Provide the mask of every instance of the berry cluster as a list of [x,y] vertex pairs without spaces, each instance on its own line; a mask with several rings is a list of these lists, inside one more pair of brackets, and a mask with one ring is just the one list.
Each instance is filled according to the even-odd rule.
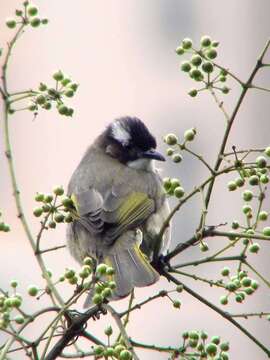
[[[103,346],[99,345],[94,348],[94,353],[97,357],[99,359],[103,358],[106,359],[110,358],[122,360],[130,360],[134,357],[132,357],[132,353],[126,348],[125,344],[121,343],[117,343],[113,346]],[[105,335],[106,333],[106,329],[105,331]]]
[[70,78],[65,76],[62,71],[59,70],[53,74],[53,78],[56,82],[55,87],[50,87],[44,83],[40,83],[38,90],[33,97],[28,105],[28,109],[36,114],[40,108],[42,109],[49,110],[52,108],[52,104],[55,103],[59,114],[72,117],[74,110],[66,105],[64,102],[65,97],[69,98],[73,97],[78,88],[78,84],[74,83]]
[[9,232],[10,230],[10,226],[3,221],[1,221],[2,214],[0,211],[0,233],[1,231],[4,232]]
[[6,19],[6,26],[11,29],[13,29],[17,27],[15,26],[22,24],[26,26],[29,25],[34,28],[41,26],[39,25],[44,25],[48,24],[48,19],[46,18],[40,18],[38,13],[39,13],[38,7],[34,4],[33,3],[29,3],[29,1],[24,1],[23,4],[23,10],[17,9],[15,11],[15,18],[10,18]]
[[174,196],[179,199],[183,197],[185,193],[184,189],[183,188],[180,183],[179,179],[166,177],[166,178],[163,179],[163,186],[168,196]]
[[220,303],[223,305],[227,305],[229,300],[229,296],[233,294],[236,302],[241,303],[246,299],[246,295],[251,295],[259,288],[259,284],[256,280],[252,279],[248,276],[247,272],[242,270],[237,273],[236,275],[230,276],[230,270],[228,267],[224,267],[221,271],[221,275],[228,278],[228,281],[225,287],[228,292],[227,294],[220,297]]
[[[194,351],[195,350],[200,353],[198,358],[203,359],[211,359],[215,358],[215,360],[229,360],[228,350],[229,351],[229,342],[221,342],[220,336],[214,336],[207,342],[208,338],[208,334],[204,331],[192,331],[187,331],[182,334],[183,344],[180,350],[180,353],[185,353],[185,355],[189,355],[188,350]],[[187,357],[190,358],[192,357]]]
[[52,194],[47,194],[37,193],[35,197],[36,201],[42,204],[41,206],[35,208],[33,211],[34,216],[39,217],[44,214],[44,220],[43,225],[48,228],[52,229],[56,228],[57,223],[62,223],[64,222],[69,223],[73,221],[73,213],[75,209],[73,202],[70,197],[64,196],[64,189],[60,186],[54,188]]
[[109,299],[113,295],[113,291],[116,287],[116,284],[114,280],[113,282],[114,269],[111,267],[105,264],[101,263],[96,268],[95,277],[96,282],[94,288],[94,295],[92,300],[94,304],[100,304]]
[[180,67],[182,71],[189,74],[190,78],[194,80],[203,84],[203,88],[197,89],[192,89],[188,92],[191,97],[195,97],[201,91],[212,88],[222,92],[223,94],[227,94],[230,90],[227,86],[223,85],[227,78],[227,73],[226,69],[219,69],[213,61],[218,55],[217,48],[219,44],[217,41],[213,41],[209,36],[203,36],[200,41],[200,48],[196,50],[193,46],[193,43],[191,39],[187,38],[183,39],[180,46],[176,48],[176,53],[181,56],[182,55],[187,54],[191,55],[190,59],[181,63]]
[[13,280],[10,285],[13,290],[13,294],[9,295],[8,293],[3,294],[5,293],[0,294],[0,329],[2,328],[6,328],[9,326],[10,322],[14,322],[18,324],[23,324],[24,322],[24,318],[21,314],[20,311],[16,316],[12,317],[13,313],[13,310],[18,310],[22,304],[22,296],[18,293],[16,292],[16,288],[18,284],[17,281]]

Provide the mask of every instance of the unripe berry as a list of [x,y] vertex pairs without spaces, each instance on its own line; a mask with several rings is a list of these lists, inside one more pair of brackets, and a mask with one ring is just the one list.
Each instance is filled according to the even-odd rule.
[[179,309],[181,306],[181,302],[179,300],[175,300],[174,299],[173,304],[174,307]]
[[62,104],[58,107],[58,110],[59,114],[63,115],[67,115],[68,111],[68,107],[66,105]]
[[106,275],[111,276],[115,274],[115,271],[113,267],[108,267],[106,270]]
[[43,18],[41,21],[41,22],[43,25],[47,25],[49,21],[47,18]]
[[41,22],[40,18],[36,17],[30,20],[30,25],[33,27],[38,27],[39,26]]
[[266,148],[265,148],[264,152],[266,156],[267,155],[269,158],[270,156],[270,146]]
[[211,39],[210,37],[206,35],[207,36],[204,36],[202,37],[200,42],[202,47],[207,47],[211,45]]
[[163,181],[163,186],[166,191],[168,191],[171,187],[171,179],[167,177],[168,178],[164,178]]
[[223,305],[227,305],[228,304],[228,300],[227,296],[221,296],[220,299],[220,303]]
[[94,348],[94,352],[96,356],[97,354],[99,356],[103,354],[104,352],[104,347],[100,345],[98,345],[98,346]]
[[230,269],[228,267],[224,267],[221,271],[221,275],[224,276],[228,276],[230,272]]
[[217,346],[213,343],[209,343],[211,344],[207,344],[205,348],[207,355],[208,353],[211,357],[212,356],[216,355],[217,351]]
[[46,99],[44,95],[41,94],[37,96],[36,99],[37,104],[42,105],[46,102]]
[[206,340],[208,338],[208,334],[204,331],[201,331],[201,335],[200,335],[202,340]]
[[35,208],[33,211],[34,216],[39,217],[42,215],[43,211],[43,209],[38,207],[39,208]]
[[47,194],[46,196],[45,194],[44,201],[47,203],[51,203],[53,199],[53,196],[49,194]]
[[238,187],[242,187],[245,183],[244,178],[243,180],[240,176],[239,178],[235,179],[235,182]]
[[53,74],[53,79],[57,81],[60,81],[64,79],[64,76],[61,70],[58,71]]
[[234,229],[234,230],[238,229],[240,225],[238,221],[233,221],[231,225],[232,229]]
[[183,61],[180,66],[181,70],[184,72],[189,72],[191,70],[191,66],[189,62],[187,61]]
[[16,27],[16,20],[12,18],[8,18],[6,21],[6,25],[7,27],[12,29]]
[[164,140],[166,144],[172,146],[172,145],[176,145],[178,143],[178,139],[175,134],[169,134],[165,136]]
[[102,294],[101,292],[102,297],[107,298],[111,297],[113,294],[112,289],[108,287],[106,287],[102,292]]
[[249,288],[244,289],[244,292],[248,295],[252,295],[254,293],[254,289],[251,287],[247,287]]
[[196,133],[196,131],[193,127],[192,129],[189,129],[184,132],[184,137],[185,141],[193,141]]
[[248,214],[252,212],[252,207],[249,205],[244,205],[242,208],[242,210],[244,214]]
[[219,42],[217,41],[213,41],[212,44],[213,47],[218,47],[219,46]]
[[191,69],[189,73],[191,78],[192,78],[196,81],[201,81],[203,79],[203,75],[201,71],[199,69],[195,68]]
[[242,286],[247,287],[249,287],[251,284],[251,279],[247,277],[244,277],[241,281]]
[[93,262],[92,258],[88,257],[85,257],[83,261],[84,266],[85,265],[89,265],[87,266],[93,267]]
[[183,55],[185,51],[182,46],[180,46],[175,49],[177,50],[175,50],[178,55]]
[[18,285],[18,284],[17,280],[11,280],[10,285],[12,288],[16,288]]
[[72,269],[67,269],[66,268],[65,273],[64,275],[66,279],[69,279],[75,276],[75,271]]
[[260,212],[258,217],[260,221],[266,221],[268,217],[268,212],[264,211],[262,211]]
[[226,82],[227,78],[224,76],[220,76],[219,79],[220,82]]
[[207,73],[212,73],[214,69],[214,67],[212,63],[210,62],[204,62],[202,66],[202,70]]
[[206,53],[206,56],[210,59],[215,59],[217,56],[217,52],[216,50],[212,48],[213,49],[209,49]]
[[67,197],[63,198],[61,202],[63,203],[61,204],[67,208],[71,208],[73,206],[73,202],[71,198]]
[[56,222],[55,221],[51,221],[48,223],[48,227],[52,229],[55,229],[56,227]]
[[196,97],[198,93],[199,92],[195,89],[191,89],[188,93],[191,97]]
[[180,182],[179,179],[175,178],[172,178],[171,181],[171,187],[174,191],[175,188],[180,186]]
[[201,251],[204,252],[208,251],[209,249],[208,244],[204,242],[201,242],[199,245]]
[[110,287],[110,289],[114,290],[116,287],[116,282],[115,281],[111,281],[109,282],[108,283],[108,287]]
[[64,190],[62,186],[57,186],[59,187],[55,187],[53,190],[54,194],[60,196],[64,194]]
[[177,285],[176,290],[179,294],[180,293],[183,291],[183,285]]
[[252,253],[256,253],[256,254],[258,253],[260,249],[260,245],[258,243],[254,243],[249,247],[249,251]]
[[269,182],[269,178],[268,175],[264,174],[260,176],[260,182],[263,184],[267,184]]
[[229,351],[229,343],[227,342],[222,343],[220,345],[220,349],[223,351]]
[[166,151],[167,156],[172,156],[174,152],[174,149],[170,148],[169,147]]
[[229,92],[230,90],[231,89],[226,86],[223,86],[221,91],[223,92],[221,93],[228,94]]
[[120,345],[116,345],[114,349],[117,355],[119,356],[121,352],[125,350],[125,347],[123,345],[119,344]]
[[182,45],[183,49],[187,50],[191,48],[192,46],[192,40],[188,38],[186,38],[182,40]]
[[202,62],[202,59],[199,55],[195,54],[197,55],[193,55],[191,59],[191,61],[192,65],[196,66],[200,66]]
[[120,360],[130,360],[132,359],[132,355],[130,351],[126,350],[122,350],[119,357]]
[[264,227],[263,231],[263,235],[266,236],[270,236],[270,227]]
[[199,340],[199,335],[198,331],[189,331],[188,336],[189,334],[189,338],[196,340]]
[[32,296],[36,296],[38,293],[38,288],[34,285],[30,285],[27,290],[29,295]]
[[198,344],[198,340],[193,339],[189,339],[188,344],[191,348],[196,348]]
[[233,191],[237,189],[237,185],[236,185],[235,181],[229,181],[227,185],[229,191]]
[[228,282],[227,286],[226,284],[226,289],[230,291],[230,292],[234,292],[237,288],[237,287],[234,282]]
[[62,223],[64,220],[64,215],[60,213],[59,213],[55,215],[54,218],[55,222],[58,223]]
[[174,191],[174,196],[178,198],[179,198],[183,197],[185,193],[183,188],[179,186],[175,188]]
[[183,340],[184,339],[188,339],[189,337],[189,333],[186,331],[182,333]]
[[211,339],[211,343],[213,343],[217,345],[220,343],[220,337],[218,336],[213,336]]
[[248,190],[246,190],[242,193],[242,197],[244,201],[248,201],[247,202],[252,200],[253,196],[253,195],[252,191]]
[[180,163],[182,160],[182,156],[179,154],[173,154],[172,157],[172,161],[175,163]]
[[110,326],[108,326],[104,331],[105,335],[110,336],[112,335],[113,331],[112,327]]
[[96,272],[100,275],[104,275],[106,274],[107,266],[107,265],[102,263],[98,265],[96,269]]
[[74,91],[71,89],[67,89],[69,90],[66,90],[64,94],[65,94],[65,96],[69,97],[73,97],[74,95]]
[[259,184],[259,177],[256,175],[252,175],[249,179],[249,183],[251,186],[255,186]]
[[21,315],[17,315],[14,319],[14,321],[18,324],[23,324],[24,322],[25,321],[23,316]]
[[267,161],[265,157],[261,156],[260,156],[256,158],[256,163],[259,168],[265,168],[267,165]]
[[34,16],[38,14],[38,8],[36,6],[32,5],[28,7],[27,12],[29,16]]

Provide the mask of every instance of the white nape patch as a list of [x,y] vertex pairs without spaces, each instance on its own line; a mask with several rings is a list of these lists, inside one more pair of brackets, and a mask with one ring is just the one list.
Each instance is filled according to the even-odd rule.
[[130,141],[131,137],[128,131],[124,128],[120,122],[121,121],[115,121],[112,125],[112,136],[113,136],[115,140],[119,141],[120,143],[124,145],[128,145],[129,141]]
[[139,170],[144,170],[150,172],[155,172],[155,166],[154,161],[153,159],[141,158],[139,159],[127,162],[127,166],[134,169]]

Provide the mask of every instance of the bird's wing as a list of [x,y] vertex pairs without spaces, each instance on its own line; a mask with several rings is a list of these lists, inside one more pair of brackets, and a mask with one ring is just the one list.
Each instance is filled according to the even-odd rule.
[[155,202],[146,193],[134,191],[124,196],[120,196],[113,191],[113,189],[103,198],[99,192],[92,188],[88,190],[77,194],[72,194],[72,198],[74,202],[77,212],[76,220],[80,222],[91,234],[102,234],[102,237],[107,244],[113,244],[116,239],[126,231],[137,227],[144,223],[149,216],[155,211]]

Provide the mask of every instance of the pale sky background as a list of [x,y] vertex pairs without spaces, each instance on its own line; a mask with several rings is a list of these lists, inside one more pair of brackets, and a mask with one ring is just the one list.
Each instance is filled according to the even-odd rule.
[[[76,109],[73,119],[59,116],[55,110],[41,113],[34,122],[30,112],[20,112],[11,118],[10,126],[17,177],[22,196],[25,211],[34,233],[39,230],[39,221],[32,217],[35,191],[48,192],[58,183],[66,186],[71,175],[86,148],[113,118],[123,115],[132,115],[141,117],[157,137],[160,150],[166,150],[161,137],[169,132],[176,132],[180,137],[187,128],[197,127],[198,135],[192,149],[200,152],[213,163],[221,140],[224,127],[224,118],[209,94],[204,94],[193,100],[186,93],[194,84],[179,68],[180,58],[173,52],[182,38],[189,36],[198,44],[201,36],[207,34],[220,41],[218,62],[229,68],[244,80],[248,77],[258,55],[269,37],[269,1],[235,0],[220,1],[176,0],[98,0],[56,1],[37,1],[42,17],[49,17],[50,24],[37,29],[29,29],[17,45],[9,68],[9,88],[14,91],[37,87],[40,81],[53,84],[51,74],[60,68],[80,84],[77,96],[68,103]],[[186,294],[181,294],[182,310],[176,310],[164,299],[154,302],[131,316],[132,321],[128,329],[131,337],[144,343],[176,346],[181,344],[181,333],[185,330],[204,329],[211,335],[220,335],[223,339],[231,342],[231,359],[265,359],[264,353],[239,331],[215,313]],[[24,293],[27,285],[32,283],[43,284],[37,264],[17,218],[3,146],[1,138],[0,147],[1,178],[0,183],[0,207],[4,212],[4,218],[12,227],[12,233],[1,234],[0,271],[1,287],[7,289],[12,278],[17,278],[20,284],[19,292]],[[270,144],[269,131],[269,94],[253,92],[247,96],[236,121],[228,145],[229,150],[234,143],[239,147],[262,147]],[[223,181],[218,181],[208,219],[209,225],[241,218],[241,193],[228,193],[225,189],[226,182],[233,177],[229,176]],[[187,240],[194,233],[200,214],[200,200],[198,196],[194,201],[184,207],[174,220],[172,248],[178,242]],[[205,169],[187,156],[179,167],[167,162],[163,167],[164,176],[180,176],[185,189],[190,190],[206,176]],[[250,298],[243,305],[233,305],[223,309],[233,312],[269,310],[269,295],[263,285],[257,295]],[[65,249],[44,257],[56,278],[63,273],[66,266],[79,267]],[[5,27],[4,19],[11,15],[20,2],[13,0],[1,0],[0,5],[0,41],[1,47],[11,38],[13,31]],[[265,320],[252,320],[240,321],[266,345],[270,346],[269,337],[269,323]],[[61,224],[56,231],[48,231],[42,241],[43,248],[65,243],[65,226]],[[184,280],[193,289],[215,303],[223,292],[213,290],[197,282]],[[262,255],[251,257],[251,261],[269,279],[268,249],[263,243]],[[162,281],[151,288],[141,289],[137,292],[137,298],[141,299],[163,288],[173,288]],[[230,95],[224,97],[225,105],[230,113],[239,91],[235,83],[229,82],[233,89]],[[216,279],[223,263],[210,267],[201,267],[200,274]],[[89,330],[101,334],[109,319],[105,317],[100,321],[89,324]],[[180,255],[178,261],[185,261],[202,256],[196,247]],[[168,359],[167,355],[137,350],[141,359]],[[256,83],[270,87],[269,70],[264,69],[256,79]],[[27,298],[26,307],[29,311],[40,308],[44,300],[38,302]],[[214,242],[221,240],[209,239],[210,248],[215,250]],[[39,322],[38,327],[42,329],[45,323]],[[11,359],[23,359],[18,354]]]

